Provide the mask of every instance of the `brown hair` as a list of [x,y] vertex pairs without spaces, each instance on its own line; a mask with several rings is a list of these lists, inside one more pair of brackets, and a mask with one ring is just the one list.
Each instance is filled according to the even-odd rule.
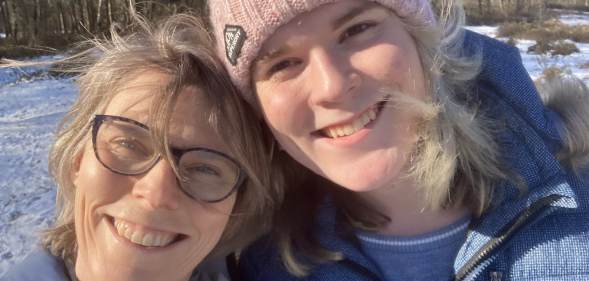
[[74,162],[90,136],[89,123],[95,114],[102,113],[109,101],[125,84],[131,77],[147,70],[159,71],[169,77],[166,85],[161,85],[161,92],[152,102],[149,121],[154,139],[161,147],[167,148],[167,128],[177,96],[186,87],[194,88],[211,101],[212,107],[209,119],[214,128],[230,148],[230,152],[246,171],[248,178],[239,190],[233,213],[222,237],[212,254],[225,254],[245,246],[267,228],[267,215],[280,198],[280,191],[278,177],[271,177],[274,172],[269,169],[270,153],[264,149],[266,145],[261,130],[260,122],[249,107],[238,95],[221,63],[216,59],[211,39],[197,15],[177,14],[153,26],[135,14],[136,27],[129,35],[122,36],[113,28],[110,40],[91,40],[89,48],[58,62],[69,71],[78,72],[79,96],[60,124],[56,139],[50,152],[49,169],[58,186],[57,199],[57,217],[54,225],[43,234],[44,246],[53,254],[62,258],[68,263],[76,260],[76,244],[74,224],[74,186],[70,176]]

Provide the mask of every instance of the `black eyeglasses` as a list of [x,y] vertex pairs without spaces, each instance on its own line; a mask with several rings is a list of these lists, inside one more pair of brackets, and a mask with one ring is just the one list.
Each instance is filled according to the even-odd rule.
[[[157,151],[147,126],[137,121],[120,116],[102,115],[96,115],[92,124],[92,136],[93,146],[96,157],[104,167],[115,173],[123,175],[137,175],[145,173],[149,170],[162,158],[161,153]],[[208,202],[218,202],[227,198],[241,185],[245,178],[242,168],[234,159],[218,151],[198,147],[183,150],[171,148],[173,160],[178,169],[178,182],[182,190],[191,198]]]

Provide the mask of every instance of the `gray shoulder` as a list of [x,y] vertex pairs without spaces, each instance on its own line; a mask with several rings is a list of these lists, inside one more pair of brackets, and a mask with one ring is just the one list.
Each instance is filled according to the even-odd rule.
[[52,255],[48,252],[42,249],[36,249],[27,256],[24,260],[7,271],[0,279],[0,281],[70,281],[66,274],[66,268],[63,261],[59,258]]

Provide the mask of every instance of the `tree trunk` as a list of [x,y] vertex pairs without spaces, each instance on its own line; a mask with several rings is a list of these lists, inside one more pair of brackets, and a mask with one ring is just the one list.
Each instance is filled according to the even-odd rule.
[[[78,7],[80,5],[76,4],[79,1],[74,1],[72,2],[71,3],[71,27],[73,32],[81,33],[83,29],[82,27],[83,25],[83,20]],[[66,5],[68,4],[66,1]]]
[[1,12],[3,22],[2,23],[4,28],[3,32],[4,31],[6,38],[10,38],[11,36],[11,28],[9,19],[9,15],[6,1],[2,0],[0,3],[0,14]]
[[90,18],[88,9],[89,9],[88,5],[87,0],[80,0],[80,12],[82,23],[85,29],[91,32],[92,31],[92,27],[90,22]]
[[95,30],[99,30],[100,29],[101,17],[102,14],[101,13],[102,8],[103,0],[98,0],[98,2],[96,12],[96,20],[95,24],[96,28]]
[[8,16],[7,16],[9,24],[10,33],[9,35],[13,42],[17,43],[18,41],[18,34],[19,32],[17,22],[17,15],[15,11],[15,4],[10,0],[6,0],[6,3],[5,1]]
[[59,23],[58,22],[59,28],[59,32],[60,34],[64,34],[68,33],[66,29],[66,27],[64,15],[63,6],[61,2],[61,0],[57,0],[56,6],[58,15],[58,19]]
[[108,23],[109,29],[111,25],[112,26],[113,21],[112,10],[112,5],[111,0],[107,0],[107,9],[108,19]]
[[30,45],[34,45],[37,43],[37,39],[39,36],[40,31],[41,27],[41,5],[40,0],[35,0],[35,3],[34,20],[32,24],[32,28],[33,32]]

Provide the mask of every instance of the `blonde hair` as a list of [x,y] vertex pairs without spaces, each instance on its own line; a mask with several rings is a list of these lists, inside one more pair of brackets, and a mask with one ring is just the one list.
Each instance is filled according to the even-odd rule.
[[163,148],[167,148],[167,128],[177,96],[186,87],[193,88],[210,100],[212,105],[209,119],[214,128],[230,148],[230,152],[246,171],[248,178],[238,191],[236,203],[231,217],[223,235],[212,255],[222,255],[240,248],[254,239],[268,227],[267,215],[280,197],[278,182],[273,183],[272,172],[267,164],[270,160],[264,140],[259,138],[262,133],[259,121],[247,104],[241,100],[222,65],[216,58],[211,39],[199,17],[188,14],[177,14],[153,27],[139,16],[135,15],[136,24],[133,32],[125,36],[120,35],[113,27],[110,40],[93,40],[88,43],[93,47],[58,62],[68,70],[78,72],[79,96],[60,124],[56,139],[50,152],[49,169],[57,184],[57,217],[54,225],[43,234],[43,244],[53,254],[73,264],[76,256],[76,242],[74,226],[74,186],[70,175],[76,158],[80,155],[85,144],[90,138],[89,122],[95,114],[102,113],[109,101],[133,75],[140,75],[141,71],[152,70],[158,71],[170,77],[151,105],[149,122],[154,140]]
[[[497,198],[493,198],[498,181],[511,181],[522,193],[527,188],[521,177],[510,170],[502,158],[493,135],[502,129],[500,122],[492,122],[476,104],[469,101],[474,80],[480,71],[482,60],[480,52],[464,53],[464,12],[460,3],[453,0],[442,0],[438,28],[431,28],[403,23],[415,41],[425,74],[430,95],[429,100],[422,101],[401,93],[391,92],[391,98],[402,108],[409,108],[420,115],[418,130],[419,139],[412,153],[408,177],[415,179],[426,196],[427,206],[433,210],[462,206],[468,207],[475,218],[481,216]],[[314,232],[317,214],[326,194],[330,194],[336,206],[343,216],[343,231],[359,228],[370,230],[376,229],[389,221],[387,217],[377,212],[353,192],[336,185],[308,171],[303,181],[290,181],[284,196],[284,204],[278,211],[273,232],[284,266],[293,274],[300,277],[307,275],[314,265],[343,259],[342,254],[325,248],[317,241]],[[539,91],[545,105],[559,115],[562,121],[559,132],[563,141],[562,149],[556,156],[561,163],[576,172],[589,169],[589,90],[583,82],[573,77],[557,77],[559,78],[541,82]],[[294,160],[282,155],[286,164]],[[305,256],[305,262],[301,261],[300,256]]]
[[[478,75],[481,64],[481,55],[476,53],[468,55],[463,52],[464,24],[464,11],[459,3],[449,0],[443,3],[439,18],[440,24],[436,27],[417,26],[403,20],[404,26],[415,41],[426,77],[426,85],[430,95],[428,100],[422,101],[400,93],[391,93],[392,99],[402,107],[415,109],[420,117],[418,132],[419,140],[412,153],[408,176],[415,180],[426,196],[427,206],[433,210],[467,205],[475,217],[481,215],[490,205],[497,181],[512,177],[501,161],[498,146],[492,136],[494,131],[498,129],[473,105],[466,102],[471,86],[471,81]],[[302,262],[295,257],[295,250],[301,251],[313,263],[320,263],[342,259],[341,254],[324,249],[311,237],[317,206],[309,207],[309,200],[315,204],[321,204],[322,194],[305,187],[289,185],[284,201],[288,208],[280,208],[274,233],[279,245],[283,262],[288,270],[296,276],[305,276],[312,265]],[[328,186],[328,193],[332,194],[336,205],[343,213],[349,226],[358,227],[370,230],[378,227],[389,221],[387,217],[377,212],[351,191],[322,180],[315,179],[315,190]],[[314,195],[305,197],[305,207],[311,209],[304,220],[295,206],[301,192],[309,192]],[[294,226],[284,218],[297,216],[300,225]]]

